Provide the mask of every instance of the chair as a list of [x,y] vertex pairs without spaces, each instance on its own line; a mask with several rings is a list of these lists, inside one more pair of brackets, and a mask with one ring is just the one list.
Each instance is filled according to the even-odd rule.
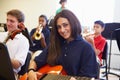
[[18,73],[18,75],[24,75],[28,70],[29,63],[31,59],[31,55],[32,54],[28,53],[25,63],[21,68],[21,69]]
[[103,76],[106,76],[106,80],[108,80],[107,70],[108,64],[107,66],[107,61],[108,49],[108,43],[106,42],[103,52],[102,58],[103,60],[104,63],[105,61],[105,72],[102,72],[106,74]]

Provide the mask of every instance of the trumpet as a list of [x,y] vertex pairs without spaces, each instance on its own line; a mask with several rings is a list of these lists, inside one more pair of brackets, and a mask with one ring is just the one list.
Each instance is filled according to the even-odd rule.
[[41,38],[41,34],[43,27],[41,23],[38,27],[38,29],[36,29],[35,33],[33,34],[35,35],[33,35],[36,40],[40,40]]

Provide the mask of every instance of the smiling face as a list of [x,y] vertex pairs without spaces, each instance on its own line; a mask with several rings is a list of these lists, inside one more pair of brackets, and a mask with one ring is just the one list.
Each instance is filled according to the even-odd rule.
[[16,17],[15,17],[11,15],[7,15],[7,24],[6,22],[7,26],[7,30],[10,32],[14,31],[14,30],[18,29],[18,25],[19,23]]
[[60,17],[59,19],[58,17],[57,24],[57,28],[58,32],[60,35],[61,36],[65,39],[68,40],[72,39],[71,38],[71,27],[69,21],[65,18]]

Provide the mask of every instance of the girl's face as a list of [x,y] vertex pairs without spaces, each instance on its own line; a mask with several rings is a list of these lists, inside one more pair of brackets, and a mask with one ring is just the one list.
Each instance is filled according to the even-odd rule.
[[57,24],[57,28],[58,32],[63,38],[67,40],[71,39],[71,27],[69,21],[65,18],[60,17],[59,19],[58,17]]
[[40,17],[39,20],[39,24],[42,24],[43,27],[45,27],[47,22],[46,23],[46,19],[44,17]]

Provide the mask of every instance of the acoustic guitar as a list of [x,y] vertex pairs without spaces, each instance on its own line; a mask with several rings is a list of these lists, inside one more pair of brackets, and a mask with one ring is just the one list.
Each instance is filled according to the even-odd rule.
[[[50,74],[48,73],[52,74],[56,74],[56,75],[60,74],[63,68],[61,65],[52,66],[48,65],[46,65],[44,66],[38,70],[39,73],[46,74]],[[26,72],[23,76],[21,76],[19,80],[27,80],[28,75],[27,74]]]

